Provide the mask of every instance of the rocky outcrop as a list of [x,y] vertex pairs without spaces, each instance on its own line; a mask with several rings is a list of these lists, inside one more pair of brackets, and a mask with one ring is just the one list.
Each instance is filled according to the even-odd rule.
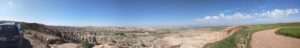
[[62,38],[69,40],[73,41],[71,42],[76,42],[78,43],[83,42],[87,42],[91,44],[98,45],[102,45],[106,44],[120,47],[139,47],[137,48],[144,47],[150,47],[152,43],[151,42],[156,39],[154,36],[140,36],[132,37],[124,35],[98,35],[86,33],[78,32],[62,32],[60,33]]
[[231,27],[227,27],[227,28],[223,30],[223,32],[227,32],[227,34],[231,33],[232,32],[240,29],[242,27],[238,26],[229,26]]
[[[166,30],[162,29],[159,31],[151,31],[139,29],[136,30],[134,29],[119,27],[116,28],[112,27],[107,28],[109,29],[101,28],[100,29],[93,27],[88,28],[90,29],[77,27],[57,26],[51,26],[39,25],[39,29],[42,29],[37,31],[44,31],[42,32],[33,33],[35,37],[43,41],[50,42],[55,41],[58,39],[62,39],[63,41],[75,43],[79,43],[86,42],[96,46],[93,48],[175,48],[173,47],[178,48],[188,47],[193,48],[202,47],[206,44],[215,42],[221,40],[232,33],[240,28],[239,26],[235,26],[229,27],[226,29],[222,31],[218,32],[214,32],[206,31],[208,32],[196,31],[187,31],[183,30],[180,32],[176,30],[174,31],[170,30],[172,29],[168,29]],[[38,24],[32,24],[34,25],[38,25]]]
[[48,43],[53,43],[57,41],[59,41],[63,42],[63,39],[59,37],[46,34],[38,32],[31,31],[31,36],[32,34],[34,39],[35,38],[41,41],[41,42]]

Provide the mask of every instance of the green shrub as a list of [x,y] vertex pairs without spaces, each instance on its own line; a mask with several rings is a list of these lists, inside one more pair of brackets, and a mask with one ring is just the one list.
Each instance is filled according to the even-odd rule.
[[208,47],[212,48],[236,48],[236,39],[235,38],[237,37],[231,36],[227,38],[226,38],[223,40],[214,44],[211,44],[213,45]]
[[93,46],[93,45],[87,42],[82,42],[81,44],[83,48],[92,48]]
[[114,35],[125,35],[125,33],[117,32],[118,33],[114,33]]

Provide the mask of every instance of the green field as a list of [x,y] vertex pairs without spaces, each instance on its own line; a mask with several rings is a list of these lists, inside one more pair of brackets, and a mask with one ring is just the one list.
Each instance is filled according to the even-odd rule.
[[293,37],[300,38],[300,28],[283,28],[279,29],[276,33],[282,35]]

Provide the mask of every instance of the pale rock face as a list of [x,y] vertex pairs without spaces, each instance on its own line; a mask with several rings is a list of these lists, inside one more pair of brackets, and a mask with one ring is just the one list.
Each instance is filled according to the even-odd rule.
[[103,44],[105,45],[96,45],[92,48],[119,48],[116,46],[111,46],[107,44]]
[[81,48],[80,44],[72,43],[65,43],[63,44],[52,46],[52,48]]

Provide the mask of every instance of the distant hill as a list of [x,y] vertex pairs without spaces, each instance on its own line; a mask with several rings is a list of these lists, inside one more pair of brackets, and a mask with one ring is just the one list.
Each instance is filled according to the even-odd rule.
[[[48,28],[58,27],[69,28],[73,28],[70,26],[58,26],[46,25],[38,23],[29,23],[27,22],[13,21],[1,20],[0,23],[9,22],[16,22],[21,23],[21,26],[23,30],[33,30],[41,32],[52,32],[54,31]],[[290,27],[300,27],[300,22],[293,22],[289,23],[281,23],[267,24],[259,24],[262,25],[270,25],[275,26]],[[196,27],[191,27],[194,28]]]
[[294,22],[290,23],[282,23],[274,24],[278,26],[289,27],[300,27],[300,22]]

